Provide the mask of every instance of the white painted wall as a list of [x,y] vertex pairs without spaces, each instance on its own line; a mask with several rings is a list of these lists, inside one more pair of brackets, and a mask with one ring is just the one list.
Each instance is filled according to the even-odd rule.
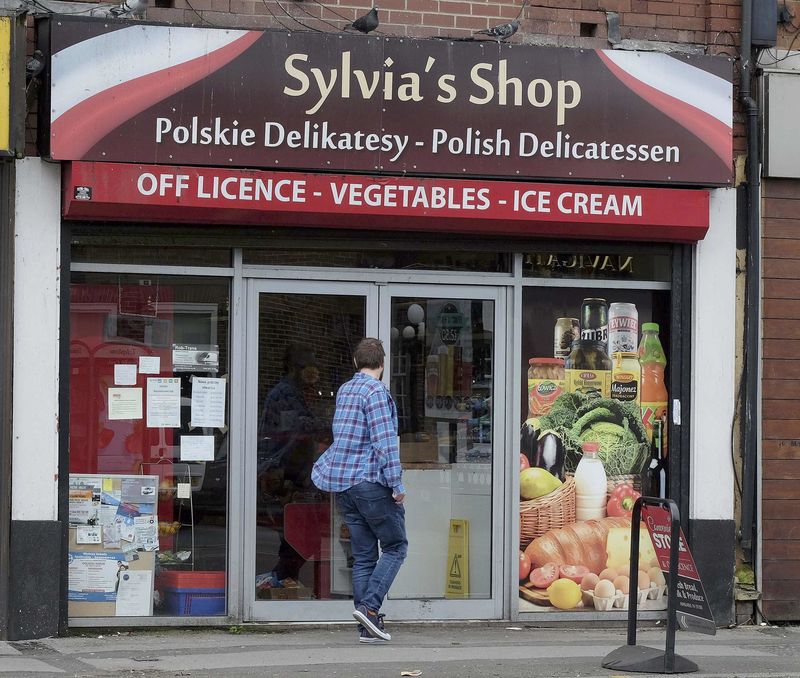
[[731,449],[731,428],[733,423],[735,391],[736,250],[736,194],[734,189],[711,190],[710,213],[710,226],[707,236],[696,247],[694,266],[694,292],[692,338],[692,388],[690,517],[694,519],[734,519],[734,480]]
[[16,162],[14,325],[13,424],[12,489],[12,520],[57,520],[58,459],[59,325],[60,243],[60,165],[42,162],[39,158],[29,158]]

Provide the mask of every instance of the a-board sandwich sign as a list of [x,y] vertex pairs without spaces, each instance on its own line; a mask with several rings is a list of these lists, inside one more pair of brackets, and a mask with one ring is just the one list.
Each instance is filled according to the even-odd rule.
[[[662,507],[642,505],[642,520],[646,525],[661,568],[671,587],[676,585],[676,612],[678,627],[682,630],[712,635],[716,635],[716,626],[700,576],[682,530],[678,547],[678,570],[675,574],[670,571],[671,524],[669,511]],[[676,579],[673,583],[673,575]]]

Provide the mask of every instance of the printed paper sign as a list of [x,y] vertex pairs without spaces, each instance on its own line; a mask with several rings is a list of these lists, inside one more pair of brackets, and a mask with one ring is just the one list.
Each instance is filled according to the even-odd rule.
[[70,487],[69,492],[69,522],[72,524],[87,524],[92,520],[96,519],[98,514],[99,502],[94,501],[93,495],[93,491],[91,487]]
[[142,419],[142,388],[114,388],[112,387],[108,389],[108,416],[109,420],[135,420]]
[[115,612],[116,616],[148,616],[152,614],[151,609],[153,581],[151,570],[126,570],[120,573],[119,584],[116,599],[116,605]]
[[68,600],[75,601],[104,602],[115,602],[119,573],[128,567],[121,554],[116,554],[101,552],[89,552],[71,551],[68,555]]
[[79,544],[100,544],[102,541],[101,534],[102,536],[102,528],[98,526],[78,526],[76,529],[76,542]]
[[160,356],[139,356],[139,372],[142,374],[160,374]]
[[147,428],[160,428],[164,427],[179,428],[181,424],[180,419],[180,394],[181,382],[180,378],[147,378]]
[[136,384],[137,376],[137,369],[136,365],[128,364],[116,364],[114,367],[114,383],[118,386],[132,386]]
[[189,436],[180,436],[180,457],[182,461],[214,461],[214,436]]
[[185,345],[173,344],[172,349],[173,372],[196,372],[217,373],[219,365],[219,349],[218,345]]
[[220,428],[225,425],[226,380],[221,378],[195,377],[192,381],[191,415],[190,422],[192,427],[213,427]]

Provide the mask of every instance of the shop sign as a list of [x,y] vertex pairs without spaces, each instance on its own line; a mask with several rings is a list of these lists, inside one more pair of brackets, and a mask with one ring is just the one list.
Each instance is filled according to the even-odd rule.
[[120,23],[60,16],[51,22],[50,158],[61,160],[86,160],[424,175],[484,176],[575,180],[730,185],[732,177],[732,104],[731,59],[615,50],[584,50],[477,41],[428,40],[310,32],[256,31]]
[[643,505],[642,510],[642,520],[646,524],[660,567],[670,583],[676,587],[676,598],[678,627],[684,630],[712,635],[716,635],[716,625],[698,571],[682,530],[679,539],[678,571],[673,575],[677,580],[674,585],[670,567],[671,522],[669,511],[661,507]]
[[64,186],[64,217],[74,219],[174,221],[201,223],[316,226],[493,234],[498,235],[540,235],[660,241],[696,241],[703,237],[708,228],[709,193],[702,190],[523,183],[519,182],[295,173],[209,168],[129,165],[110,163],[71,163],[66,172]]
[[[25,100],[26,91],[23,65],[25,61],[25,14],[17,16],[0,16],[0,156],[12,157],[21,151],[24,144]],[[38,82],[38,77],[34,75],[31,79],[31,87]]]
[[10,152],[10,130],[11,108],[10,104],[11,84],[10,78],[11,70],[11,53],[12,17],[5,16],[0,18],[0,151]]

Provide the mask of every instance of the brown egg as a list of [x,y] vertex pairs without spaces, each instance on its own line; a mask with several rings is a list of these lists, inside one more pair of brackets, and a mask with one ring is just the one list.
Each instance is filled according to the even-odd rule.
[[613,581],[618,575],[617,571],[612,568],[606,568],[600,573],[599,578],[601,580],[606,580]]
[[599,580],[596,585],[594,591],[595,598],[612,598],[615,594],[616,590],[613,583],[608,580]]
[[624,565],[617,568],[617,574],[620,576],[629,576],[630,574],[630,562],[629,562]]
[[628,594],[630,587],[630,582],[629,577],[621,575],[614,579],[613,584],[616,590],[620,591],[624,594]]
[[651,582],[659,586],[663,586],[666,582],[662,570],[658,567],[651,567],[648,572]]
[[650,582],[651,582],[649,574],[647,572],[640,570],[638,573],[638,590],[645,590],[650,588]]
[[659,567],[660,569],[660,563],[657,557],[653,557],[655,558],[652,558],[649,564],[649,568],[655,567]]
[[589,573],[583,577],[580,586],[581,590],[584,591],[594,590],[599,581],[599,576],[593,573]]

